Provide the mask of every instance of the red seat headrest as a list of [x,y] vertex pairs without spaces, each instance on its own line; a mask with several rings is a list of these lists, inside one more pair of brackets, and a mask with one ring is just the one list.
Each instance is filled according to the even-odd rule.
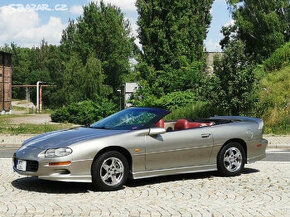
[[155,127],[165,128],[164,127],[164,119],[163,118],[159,120],[155,125]]
[[189,122],[188,120],[184,119],[181,119],[177,120],[177,121],[174,128],[175,131],[180,130],[188,129],[193,128],[201,127],[202,125],[201,123],[195,122]]
[[179,130],[188,129],[188,123],[189,121],[185,119],[180,119],[176,121],[174,128],[175,131]]

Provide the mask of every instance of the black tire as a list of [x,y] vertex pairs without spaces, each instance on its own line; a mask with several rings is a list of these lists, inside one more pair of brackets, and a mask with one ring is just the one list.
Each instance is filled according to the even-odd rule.
[[246,154],[244,149],[240,143],[236,142],[231,142],[227,144],[220,150],[220,151],[217,158],[217,167],[220,174],[220,175],[225,176],[234,176],[238,175],[243,171],[246,160]]
[[[127,159],[119,152],[117,151],[108,151],[103,154],[96,159],[94,161],[91,168],[92,182],[93,186],[98,190],[107,191],[112,191],[120,189],[127,180],[129,172],[129,167]],[[122,170],[123,167],[123,174],[119,173],[118,172]],[[112,164],[111,166],[109,166],[111,162]],[[113,167],[113,163],[114,162],[115,162]],[[120,170],[117,172],[115,171]],[[113,182],[116,181],[118,182]]]

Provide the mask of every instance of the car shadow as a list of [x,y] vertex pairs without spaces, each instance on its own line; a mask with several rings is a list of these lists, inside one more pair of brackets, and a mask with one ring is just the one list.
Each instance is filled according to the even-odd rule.
[[[83,193],[87,193],[91,191],[95,191],[91,183],[86,183],[64,182],[48,181],[39,179],[35,177],[26,177],[20,178],[15,180],[11,182],[12,186],[20,190],[52,194],[70,194]],[[134,187],[151,185],[170,182],[185,180],[195,179],[195,180],[208,178],[215,177],[220,177],[217,171],[213,172],[207,172],[184,174],[174,175],[157,177],[140,179],[136,180],[128,180],[125,186],[130,187]],[[260,171],[255,169],[249,168],[245,168],[242,174],[247,174],[256,173]]]
[[66,194],[85,193],[91,191],[93,191],[93,186],[89,183],[82,183],[68,182],[64,182],[48,181],[39,179],[36,177],[23,177],[25,178],[20,178],[15,180],[11,182],[12,186],[20,190],[29,191],[39,192],[41,193],[62,194]]
[[261,171],[256,169],[250,168],[244,168],[244,172],[243,170],[242,174],[248,174],[260,172]]
[[[216,171],[212,171],[214,172],[204,172],[196,173],[182,174],[166,176],[154,177],[141,179],[133,180],[128,180],[126,184],[126,186],[130,187],[134,187],[150,185],[163,183],[170,182],[185,180],[195,179],[195,180],[208,178],[219,177],[220,177],[219,173]],[[259,170],[250,168],[245,168],[242,174],[248,174],[255,173],[259,172]]]

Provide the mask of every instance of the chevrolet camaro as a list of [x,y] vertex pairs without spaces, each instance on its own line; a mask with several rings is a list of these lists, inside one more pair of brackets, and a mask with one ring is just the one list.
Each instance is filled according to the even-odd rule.
[[232,176],[240,174],[243,170],[246,163],[251,163],[264,158],[268,141],[262,138],[263,121],[257,118],[234,116],[217,116],[205,119],[190,120],[186,119],[180,119],[173,121],[164,121],[164,117],[170,112],[156,108],[132,107],[116,113],[89,126],[51,132],[43,134],[27,140],[23,144],[13,155],[13,169],[19,174],[38,177],[40,179],[70,182],[90,182],[99,190],[116,190],[121,188],[128,178],[135,179],[158,176],[218,170],[222,176]]

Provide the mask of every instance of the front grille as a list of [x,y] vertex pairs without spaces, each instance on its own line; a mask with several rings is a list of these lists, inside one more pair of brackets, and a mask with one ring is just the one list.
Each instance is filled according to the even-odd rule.
[[[38,170],[39,165],[38,161],[36,161],[26,160],[26,171],[31,172],[37,172]],[[16,169],[17,163],[17,158],[13,157],[14,166]]]
[[27,166],[26,171],[32,172],[36,172],[38,169],[38,165],[39,167],[38,161],[27,161]]

